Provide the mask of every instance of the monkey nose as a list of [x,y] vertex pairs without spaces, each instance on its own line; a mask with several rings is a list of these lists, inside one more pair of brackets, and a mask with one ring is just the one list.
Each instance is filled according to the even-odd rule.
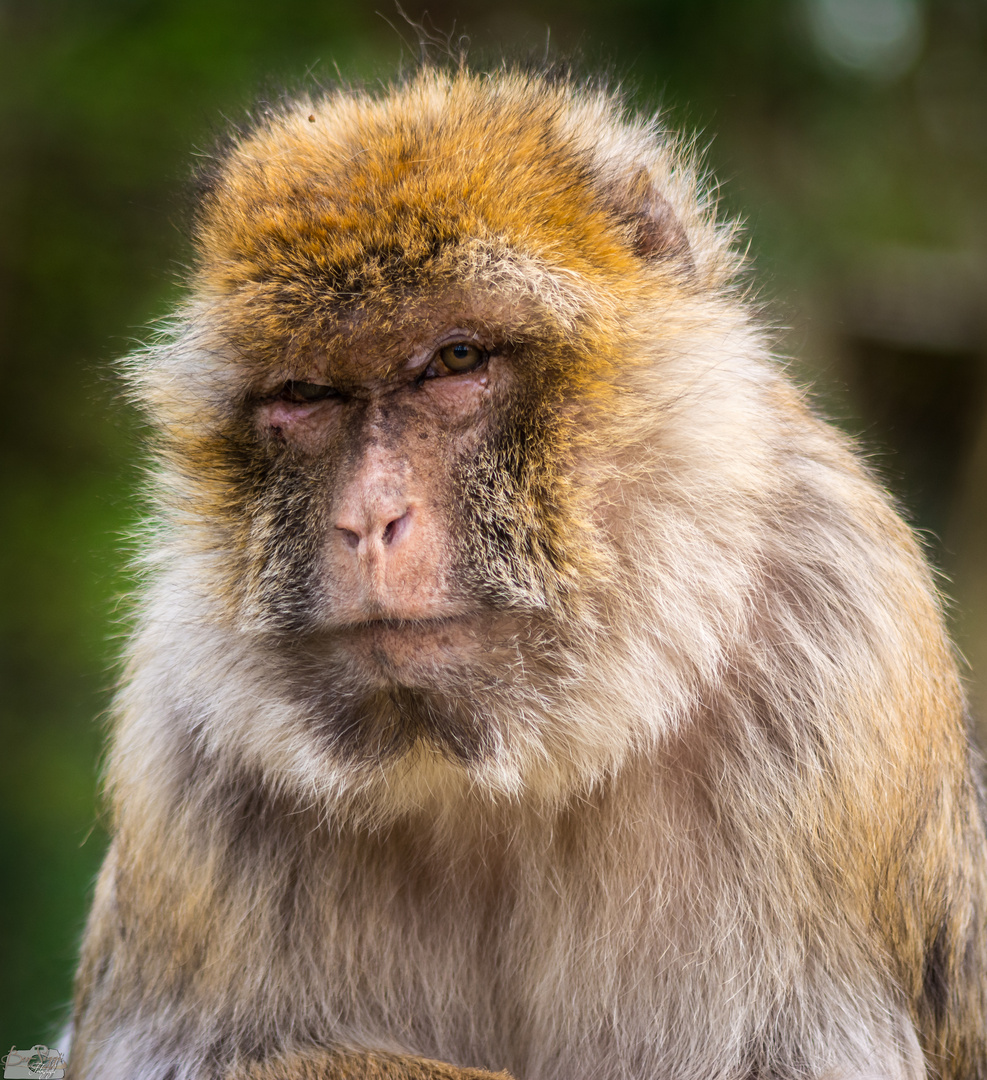
[[336,523],[335,527],[346,547],[356,552],[363,545],[365,549],[372,546],[391,547],[400,542],[410,530],[413,510],[409,507],[400,512],[386,511],[376,514],[368,513],[363,521],[348,517],[341,517]]

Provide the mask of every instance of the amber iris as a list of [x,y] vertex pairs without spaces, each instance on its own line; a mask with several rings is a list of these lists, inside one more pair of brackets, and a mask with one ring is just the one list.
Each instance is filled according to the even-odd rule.
[[486,353],[475,345],[463,342],[458,342],[444,347],[439,350],[438,357],[449,371],[459,373],[472,371],[479,367],[487,357]]

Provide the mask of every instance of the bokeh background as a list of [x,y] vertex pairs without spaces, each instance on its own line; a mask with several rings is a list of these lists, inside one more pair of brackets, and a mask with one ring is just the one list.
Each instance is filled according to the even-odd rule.
[[[375,82],[415,58],[420,32],[387,0],[0,0],[0,463],[0,794],[0,1043],[3,1049],[52,1038],[69,998],[74,957],[92,882],[105,845],[96,792],[102,732],[130,584],[125,558],[140,511],[137,495],[143,463],[139,422],[120,398],[112,366],[176,300],[187,258],[185,189],[194,154],[261,97],[344,77]],[[987,4],[980,0],[541,0],[529,3],[434,0],[428,5],[402,0],[403,12],[458,49],[465,34],[477,62],[545,54],[569,56],[588,71],[610,70],[637,107],[664,109],[671,124],[696,132],[722,188],[723,212],[743,216],[761,300],[797,378],[813,386],[820,408],[861,440],[943,571],[955,633],[970,663],[971,691],[987,716],[987,113]]]

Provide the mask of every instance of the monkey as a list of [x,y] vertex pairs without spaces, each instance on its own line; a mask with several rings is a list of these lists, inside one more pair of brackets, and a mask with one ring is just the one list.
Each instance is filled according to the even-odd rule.
[[68,1075],[75,1080],[466,1080],[498,1074],[525,1080],[987,1080],[987,844],[964,693],[934,580],[917,540],[849,438],[824,421],[786,371],[747,284],[747,262],[689,140],[629,108],[607,84],[509,67],[482,72],[465,65],[422,67],[378,89],[338,88],[264,107],[207,162],[200,178],[187,292],[166,330],[127,362],[126,377],[154,432],[155,475],[141,591],[113,715],[107,777],[111,838],[81,948]]

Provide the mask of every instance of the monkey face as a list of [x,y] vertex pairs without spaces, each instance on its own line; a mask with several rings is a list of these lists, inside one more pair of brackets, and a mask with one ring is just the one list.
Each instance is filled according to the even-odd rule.
[[380,318],[352,315],[328,335],[332,348],[309,344],[246,397],[228,437],[242,444],[242,571],[235,594],[240,618],[276,641],[295,666],[296,682],[327,739],[353,754],[404,754],[415,741],[430,740],[461,758],[472,759],[487,752],[491,732],[474,718],[477,693],[503,679],[506,656],[518,664],[534,639],[559,638],[565,618],[564,559],[553,546],[550,516],[533,503],[536,483],[545,484],[545,440],[561,441],[564,412],[549,396],[552,379],[543,377],[534,388],[525,378],[532,346],[505,332],[492,316],[438,304],[382,333]]

